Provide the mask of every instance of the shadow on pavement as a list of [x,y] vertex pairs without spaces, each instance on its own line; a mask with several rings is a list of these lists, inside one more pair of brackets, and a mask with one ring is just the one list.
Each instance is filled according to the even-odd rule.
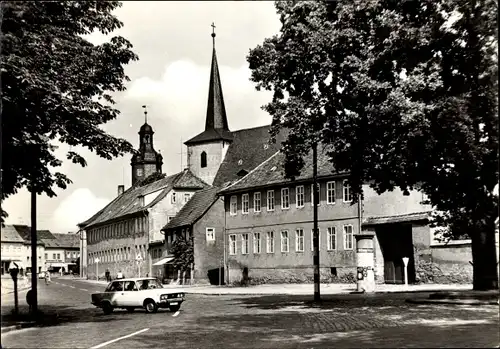
[[110,315],[106,315],[97,309],[87,308],[77,308],[66,306],[41,306],[39,310],[40,314],[34,318],[29,312],[29,308],[26,306],[21,306],[17,315],[13,314],[12,307],[10,306],[2,306],[1,325],[2,328],[27,322],[36,322],[36,326],[43,327],[57,326],[62,324],[71,323],[82,323],[87,322],[98,323],[102,322],[103,323],[112,321],[114,322],[123,320],[119,318],[122,316],[124,321],[128,314],[124,311],[117,311]]

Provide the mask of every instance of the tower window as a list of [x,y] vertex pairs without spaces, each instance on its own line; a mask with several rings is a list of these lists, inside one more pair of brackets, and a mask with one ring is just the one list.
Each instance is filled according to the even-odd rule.
[[142,176],[143,174],[143,169],[141,168],[137,168],[136,171],[136,175],[138,176]]
[[204,150],[201,154],[201,168],[203,168],[207,167],[207,155],[205,151]]
[[144,138],[145,145],[146,144],[148,144],[150,140],[150,136],[149,135],[145,135]]

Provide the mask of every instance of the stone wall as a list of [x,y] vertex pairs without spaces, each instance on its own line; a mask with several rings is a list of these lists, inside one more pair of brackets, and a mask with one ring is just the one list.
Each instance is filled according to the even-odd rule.
[[[247,268],[245,271],[245,267],[237,264],[233,262],[229,267],[229,284],[236,285],[274,284],[289,283],[313,283],[314,279],[314,271],[313,267],[285,268]],[[332,268],[326,267],[320,267],[320,279],[322,283],[356,283],[356,267],[335,268],[334,274]]]

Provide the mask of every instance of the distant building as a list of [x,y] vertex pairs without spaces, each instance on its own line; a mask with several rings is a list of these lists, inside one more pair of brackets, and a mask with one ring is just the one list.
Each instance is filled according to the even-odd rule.
[[87,262],[84,267],[88,277],[94,278],[97,272],[101,278],[108,269],[113,277],[121,270],[126,276],[153,274],[152,260],[163,253],[164,237],[159,230],[176,214],[195,192],[208,186],[205,182],[198,178],[188,169],[169,176],[161,173],[162,160],[161,155],[154,150],[152,127],[146,122],[139,131],[140,139],[140,144],[138,152],[132,156],[131,166],[133,173],[131,187],[125,190],[123,185],[118,186],[118,194],[116,198],[93,216],[78,225],[83,232],[83,249],[86,253]]
[[[37,272],[48,270],[55,272],[62,268],[66,271],[69,271],[76,266],[76,259],[80,258],[79,243],[79,236],[75,234],[53,234],[48,230],[37,230]],[[2,274],[8,273],[14,262],[25,271],[31,271],[32,260],[31,245],[31,227],[24,225],[7,225],[1,229],[2,269]]]

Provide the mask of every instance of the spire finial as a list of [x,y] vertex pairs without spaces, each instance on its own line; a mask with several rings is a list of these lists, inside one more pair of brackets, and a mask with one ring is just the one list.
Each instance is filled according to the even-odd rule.
[[216,38],[215,29],[216,27],[213,21],[211,25],[213,31],[211,35],[213,39],[213,45],[215,49],[215,36]]
[[147,122],[147,105],[143,105],[142,108],[144,108],[145,122],[146,124]]

